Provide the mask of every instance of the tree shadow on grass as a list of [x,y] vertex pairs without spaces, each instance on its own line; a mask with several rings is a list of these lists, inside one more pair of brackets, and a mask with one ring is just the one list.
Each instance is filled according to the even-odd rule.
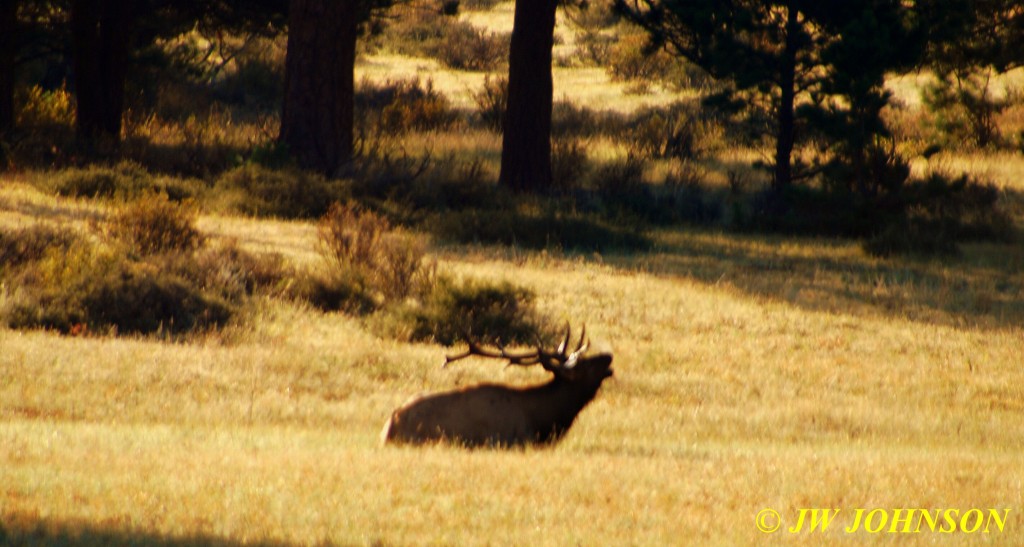
[[646,251],[652,247],[652,240],[638,227],[625,226],[601,220],[595,217],[576,214],[560,214],[548,212],[524,213],[511,208],[500,210],[482,210],[470,209],[438,215],[424,223],[424,228],[443,241],[472,244],[497,244],[515,246],[531,250],[554,249],[579,252]]
[[243,542],[200,533],[183,535],[166,535],[139,529],[117,522],[94,523],[82,520],[69,520],[41,519],[35,516],[8,513],[0,516],[0,545],[11,546],[64,546],[71,545],[117,547],[123,546],[188,547],[208,546],[213,547],[232,547],[244,545],[264,547],[285,547],[290,544],[281,541],[265,540],[247,541]]
[[642,269],[656,275],[689,278],[708,285],[731,288],[756,297],[790,304],[807,310],[867,316],[876,315],[946,326],[995,329],[1024,325],[1024,247],[1016,244],[966,244],[958,257],[928,259],[908,257],[878,259],[865,254],[857,242],[845,240],[674,231],[663,232],[658,250],[643,257],[623,257],[622,266]]

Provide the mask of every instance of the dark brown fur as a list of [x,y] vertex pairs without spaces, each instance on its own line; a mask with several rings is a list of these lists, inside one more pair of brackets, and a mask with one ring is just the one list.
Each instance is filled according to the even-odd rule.
[[471,447],[488,446],[521,446],[529,444],[553,444],[563,437],[579,413],[595,396],[603,380],[613,374],[611,369],[612,355],[606,353],[588,357],[581,357],[572,369],[556,372],[554,378],[545,384],[524,388],[490,384],[482,384],[457,390],[415,397],[393,412],[382,432],[383,443],[420,444],[435,442],[450,442]]

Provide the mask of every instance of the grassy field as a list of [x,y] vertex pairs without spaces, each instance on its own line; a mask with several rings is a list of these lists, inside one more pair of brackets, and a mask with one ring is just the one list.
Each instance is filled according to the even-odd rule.
[[[108,337],[65,337],[45,332],[0,331],[0,516],[11,540],[48,543],[62,538],[91,543],[449,543],[610,544],[890,542],[893,537],[840,530],[767,536],[754,526],[757,512],[772,507],[790,527],[802,508],[841,508],[844,527],[858,508],[1011,509],[1003,532],[954,538],[1013,544],[1023,539],[1024,387],[1021,285],[1024,256],[1019,247],[974,246],[950,262],[868,259],[856,244],[671,230],[657,234],[658,248],[647,254],[588,256],[469,247],[435,248],[441,266],[462,276],[513,280],[536,291],[543,313],[587,324],[597,344],[614,350],[616,373],[560,446],[514,452],[380,447],[378,434],[389,412],[412,394],[488,380],[528,383],[544,379],[538,371],[503,370],[497,363],[471,362],[441,370],[444,347],[380,340],[355,319],[269,299],[255,303],[249,320],[183,344]],[[236,237],[254,251],[279,250],[295,262],[310,260],[315,238],[312,224],[204,216],[199,224],[210,237]],[[106,213],[100,205],[54,199],[8,178],[0,193],[1,219],[16,226],[39,220],[74,222]],[[924,542],[945,539],[926,531],[909,539]]]
[[[1024,248],[1018,244],[967,243],[959,256],[939,259],[871,257],[857,241],[737,234],[713,229],[652,229],[650,250],[603,254],[433,243],[429,256],[454,277],[514,282],[535,292],[539,312],[557,322],[585,323],[596,347],[614,352],[614,374],[557,447],[511,451],[381,447],[379,433],[391,411],[412,395],[492,380],[522,385],[546,381],[544,372],[470,360],[442,369],[443,355],[459,348],[386,339],[364,320],[279,298],[257,297],[226,327],[168,343],[155,338],[0,329],[0,545],[494,544],[545,545],[946,544],[1023,544],[1024,531]],[[91,231],[119,206],[111,202],[56,197],[39,189],[54,172],[25,170],[0,174],[0,228],[21,228],[43,222]],[[234,241],[252,253],[278,253],[298,267],[318,261],[316,223],[236,216],[209,208],[197,224],[212,243]],[[129,125],[126,149],[136,145],[133,134],[168,146],[216,140],[229,153],[268,140],[275,121],[235,122],[222,112],[212,121],[192,118],[180,126],[151,116]],[[911,160],[916,174],[935,167],[979,175],[999,187],[1001,206],[1024,227],[1024,157],[1019,152],[946,151]],[[357,77],[381,82],[396,76],[429,78],[458,108],[470,108],[484,75],[443,69],[436,61],[380,51],[361,60]],[[599,68],[556,67],[555,98],[626,112],[676,99],[663,91],[633,94]],[[485,173],[496,175],[501,137],[477,126],[444,132],[407,133],[391,143],[403,152],[481,160]],[[729,174],[759,158],[758,150],[725,149],[700,159],[706,184],[725,188]],[[888,534],[896,510],[956,510],[952,534],[912,521],[919,533]],[[512,3],[463,17],[480,26],[507,33]],[[796,530],[802,509],[840,509],[828,529]],[[875,533],[853,528],[859,509],[876,512]],[[588,152],[600,160],[625,153],[599,141]],[[900,94],[912,95],[915,83],[909,79],[893,83]],[[572,46],[574,34],[561,28],[562,49]],[[0,286],[1,308],[17,287]],[[781,524],[770,534],[757,524]]]

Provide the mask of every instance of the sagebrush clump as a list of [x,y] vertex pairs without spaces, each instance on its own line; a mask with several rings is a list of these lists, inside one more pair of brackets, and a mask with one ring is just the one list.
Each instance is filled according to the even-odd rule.
[[151,195],[113,211],[106,223],[90,234],[42,225],[16,230],[0,230],[0,321],[13,328],[43,328],[69,334],[113,334],[179,336],[213,329],[226,324],[238,312],[247,297],[264,292],[275,295],[284,292],[290,273],[278,255],[259,256],[243,251],[231,242],[212,247],[195,226],[196,212],[191,206],[174,203],[164,196]]
[[220,175],[213,187],[211,200],[214,208],[254,216],[286,218],[317,218],[325,214],[330,203],[346,196],[346,187],[342,181],[328,180],[321,176],[291,167],[275,169],[252,163],[247,163]]
[[468,336],[485,343],[511,344],[533,344],[545,328],[544,322],[534,307],[535,295],[531,290],[505,282],[494,283],[474,280],[456,281],[449,277],[443,277],[417,306],[407,306],[397,310],[397,318],[406,330],[407,338],[414,341],[427,341],[450,345],[463,340]]
[[177,204],[170,201],[165,195],[153,193],[145,196],[120,208],[110,220],[108,230],[113,237],[123,242],[133,252],[143,256],[169,252],[192,252],[204,243],[204,237],[195,226],[199,211],[193,203]]
[[334,203],[318,224],[318,239],[320,252],[325,260],[325,270],[310,276],[307,296],[320,308],[353,311],[365,311],[380,307],[390,302],[398,302],[423,290],[421,286],[430,285],[433,268],[425,258],[426,246],[419,238],[395,229],[385,217],[352,203]]

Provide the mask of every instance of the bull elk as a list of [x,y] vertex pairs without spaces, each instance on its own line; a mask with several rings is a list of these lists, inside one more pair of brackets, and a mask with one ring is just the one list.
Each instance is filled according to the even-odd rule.
[[613,375],[611,353],[601,353],[590,356],[584,355],[589,348],[584,329],[574,350],[567,352],[571,331],[567,328],[564,338],[554,352],[539,347],[527,352],[513,353],[498,345],[496,349],[487,348],[467,338],[468,348],[465,352],[446,357],[445,365],[472,355],[507,360],[509,365],[526,366],[539,365],[553,374],[553,378],[545,384],[522,388],[493,384],[482,384],[451,391],[415,397],[393,412],[382,432],[382,442],[417,444],[445,441],[470,447],[489,446],[501,447],[552,444],[560,440],[573,423],[579,413],[595,396],[604,379]]

